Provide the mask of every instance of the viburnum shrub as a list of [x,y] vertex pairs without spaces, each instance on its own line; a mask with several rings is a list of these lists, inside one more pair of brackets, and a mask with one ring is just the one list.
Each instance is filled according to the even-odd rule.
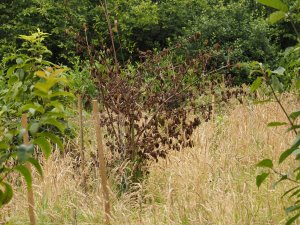
[[[206,68],[210,59],[207,55],[199,53],[197,58],[185,60],[177,58],[172,49],[167,49],[157,53],[150,51],[140,53],[140,62],[136,64],[128,63],[122,67],[111,60],[109,55],[103,53],[99,54],[92,59],[92,72],[99,94],[99,101],[102,107],[101,112],[102,125],[105,129],[106,143],[112,154],[111,166],[115,168],[117,164],[121,168],[118,172],[120,190],[127,190],[131,184],[141,181],[148,172],[147,167],[150,161],[166,158],[169,151],[173,149],[178,151],[185,147],[193,147],[193,142],[191,137],[195,128],[203,121],[207,121],[211,118],[213,105],[220,101],[226,101],[232,96],[242,94],[242,89],[235,92],[225,91],[220,86],[228,86],[230,82],[229,78],[224,81],[219,72],[223,68]],[[210,96],[215,95],[216,102],[212,103]],[[205,100],[199,100],[202,96]]]

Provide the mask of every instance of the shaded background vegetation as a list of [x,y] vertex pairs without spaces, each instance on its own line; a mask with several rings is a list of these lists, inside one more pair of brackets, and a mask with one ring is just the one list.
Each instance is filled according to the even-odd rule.
[[[145,0],[141,1],[133,0],[107,0],[107,6],[110,20],[115,37],[117,56],[123,64],[129,59],[138,60],[139,51],[156,50],[158,51],[175,45],[179,42],[185,45],[186,51],[180,53],[185,57],[192,57],[200,51],[207,51],[211,54],[218,55],[217,63],[226,63],[229,57],[232,62],[244,62],[254,60],[261,61],[265,63],[273,63],[276,58],[276,53],[295,43],[295,39],[291,26],[284,22],[272,27],[263,19],[273,11],[268,9],[252,0],[216,0],[212,1],[204,0]],[[5,0],[0,2],[0,21],[1,25],[0,32],[0,57],[16,50],[20,45],[20,41],[16,38],[20,34],[29,34],[39,28],[44,32],[50,33],[51,37],[48,41],[47,46],[53,53],[51,59],[54,63],[60,63],[74,66],[78,62],[77,58],[84,60],[89,58],[89,51],[98,51],[110,49],[111,45],[105,13],[103,7],[104,1],[85,0],[67,0],[63,1],[43,0],[32,0],[24,1]],[[193,41],[189,40],[197,32],[201,37]]]

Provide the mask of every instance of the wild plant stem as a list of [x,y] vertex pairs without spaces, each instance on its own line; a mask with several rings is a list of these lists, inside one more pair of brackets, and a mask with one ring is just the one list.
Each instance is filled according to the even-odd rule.
[[107,7],[107,2],[108,1],[104,0],[104,6],[101,2],[102,7],[104,8],[105,16],[108,26],[108,28],[111,40],[113,50],[114,62],[117,67],[118,63],[116,52],[114,40],[114,35],[112,29],[111,23],[110,21],[110,17]]
[[297,135],[297,132],[295,128],[294,129],[294,124],[292,120],[290,118],[286,110],[283,106],[281,102],[276,93],[271,84],[269,84],[271,90],[274,97],[275,97],[276,101],[279,105],[282,110],[287,118],[290,124],[293,131],[294,131],[295,135]]
[[294,183],[300,184],[300,182],[296,180],[292,179],[288,177],[284,174],[283,174],[278,171],[274,169],[272,169],[273,172],[281,177],[285,177],[285,179],[290,181]]

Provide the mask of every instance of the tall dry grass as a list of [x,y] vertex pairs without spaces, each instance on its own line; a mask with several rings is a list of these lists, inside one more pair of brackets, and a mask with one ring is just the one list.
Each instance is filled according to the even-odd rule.
[[[285,216],[283,209],[288,203],[281,199],[281,195],[286,188],[285,184],[280,184],[274,189],[270,180],[258,190],[255,184],[255,175],[259,172],[255,166],[258,161],[266,157],[277,159],[280,154],[290,143],[293,135],[285,133],[285,128],[267,128],[266,124],[271,121],[285,121],[284,115],[275,103],[260,105],[239,105],[235,106],[222,116],[217,116],[214,122],[204,123],[194,132],[195,147],[178,152],[171,153],[167,160],[161,160],[150,165],[150,175],[139,187],[136,192],[118,197],[113,188],[111,192],[113,224],[122,225],[133,224],[162,224],[237,225],[267,225],[284,224]],[[63,158],[57,151],[44,165],[45,177],[43,181],[35,177],[34,186],[38,224],[103,224],[103,203],[99,189],[98,175],[92,171],[89,172],[88,189],[84,190],[80,185],[81,179],[78,168],[74,167],[74,159],[69,151]],[[8,224],[28,224],[26,202],[26,193],[17,188],[12,202],[1,210],[0,219]],[[299,104],[293,98],[286,98],[284,104],[289,112]],[[94,143],[88,143],[87,151],[95,152]],[[286,162],[286,166],[292,162]]]

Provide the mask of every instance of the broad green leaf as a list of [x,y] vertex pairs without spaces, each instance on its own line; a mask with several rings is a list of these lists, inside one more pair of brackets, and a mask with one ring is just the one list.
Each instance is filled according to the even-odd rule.
[[49,80],[46,82],[40,82],[36,83],[34,87],[40,91],[44,93],[48,93],[51,88],[55,85],[55,82],[50,82]]
[[296,147],[297,149],[300,144],[300,133],[299,131],[291,147],[291,149],[294,149],[295,151]]
[[283,75],[285,71],[285,68],[281,67],[279,67],[275,70],[271,72],[274,74]]
[[36,71],[35,74],[36,75],[42,78],[47,79],[48,78],[45,72],[46,71]]
[[293,223],[299,218],[300,214],[299,212],[298,214],[297,214],[288,220],[286,224],[284,225],[291,225]]
[[32,134],[36,134],[40,126],[41,125],[37,122],[35,122],[31,124],[29,128],[29,132]]
[[43,177],[43,171],[41,165],[38,161],[39,160],[37,160],[33,158],[29,158],[27,161],[31,163],[35,168],[41,177]]
[[290,114],[289,117],[293,120],[297,119],[300,115],[300,110],[296,111],[295,111]]
[[47,118],[49,119],[45,119],[43,122],[42,120],[42,124],[46,124],[51,125],[57,127],[63,134],[66,128],[65,125],[56,120],[52,118]]
[[34,150],[34,146],[32,144],[28,145],[23,144],[17,147],[17,155],[18,159],[20,162],[24,162],[28,160],[32,155]]
[[48,104],[46,105],[48,106],[52,106],[57,110],[55,111],[62,112],[64,111],[64,107],[63,104],[58,101],[52,101]]
[[286,12],[288,11],[288,6],[285,4],[280,0],[258,0],[258,2],[265,5],[281,11]]
[[282,153],[279,159],[279,164],[281,164],[286,158],[292,154],[295,149],[291,149],[293,148],[287,150]]
[[294,125],[290,127],[287,129],[287,132],[297,129],[299,129],[300,127],[300,125]]
[[272,75],[271,80],[272,85],[275,90],[281,93],[284,91],[283,86],[283,85],[279,80],[277,77],[278,76]]
[[12,198],[13,194],[13,190],[11,186],[7,183],[5,182],[1,182],[0,185],[4,188],[4,192],[3,190],[1,197],[0,195],[0,207],[1,209],[1,205],[5,205],[5,204],[9,203]]
[[269,122],[267,126],[270,127],[274,127],[278,126],[287,125],[287,123],[285,122],[270,122],[270,124]]
[[19,172],[22,176],[23,175],[24,178],[29,189],[30,188],[32,187],[32,176],[28,169],[24,166],[20,165],[16,167],[15,166],[15,170]]
[[258,77],[252,84],[250,87],[250,91],[253,92],[254,92],[261,86],[263,79],[262,77]]
[[273,164],[272,160],[269,159],[265,159],[261,161],[256,165],[258,167],[262,167],[273,168]]
[[41,113],[44,113],[44,109],[43,106],[37,103],[31,103],[27,104],[23,106],[20,108],[20,112],[23,112],[28,110],[32,108],[33,109]]
[[270,15],[268,18],[268,20],[271,24],[275,24],[276,23],[282,19],[284,19],[286,15],[286,13],[282,11],[278,11],[274,12],[271,14]]
[[74,98],[75,97],[72,93],[63,91],[58,91],[56,92],[52,93],[54,94],[49,95],[49,98],[60,97],[69,97]]
[[256,184],[258,188],[259,188],[264,181],[269,175],[269,173],[263,173],[259,175],[256,177]]
[[64,146],[63,143],[60,138],[56,135],[52,133],[48,132],[41,132],[43,133],[39,133],[38,136],[44,137],[48,139],[50,139],[50,141],[56,144],[57,144],[60,149],[61,150],[63,151],[64,150]]
[[42,137],[37,137],[39,138],[34,139],[33,143],[38,145],[41,149],[46,159],[48,159],[51,153],[51,146],[49,142],[46,138]]

